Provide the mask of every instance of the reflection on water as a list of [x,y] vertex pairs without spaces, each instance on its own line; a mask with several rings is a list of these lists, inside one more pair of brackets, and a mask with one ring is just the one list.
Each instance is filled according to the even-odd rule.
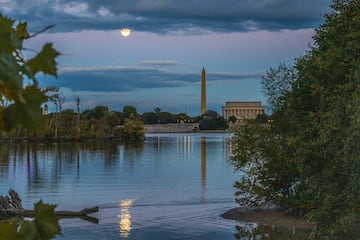
[[203,136],[201,139],[201,184],[202,188],[201,195],[201,201],[204,202],[206,197],[205,195],[206,193],[206,138]]
[[111,141],[97,141],[74,143],[62,143],[40,144],[32,143],[0,144],[0,194],[6,194],[9,188],[15,189],[23,200],[24,208],[32,208],[35,201],[41,200],[58,205],[57,210],[79,210],[87,207],[100,206],[99,213],[93,215],[100,220],[97,225],[79,220],[62,220],[61,224],[64,236],[55,239],[152,239],[234,239],[235,225],[233,221],[221,219],[218,215],[235,206],[233,184],[238,178],[228,160],[228,142],[229,134],[148,134],[144,143],[135,145]]
[[300,240],[307,239],[309,232],[308,230],[297,229],[293,228],[285,228],[268,226],[264,226],[258,225],[254,223],[244,223],[236,226],[237,232],[234,237],[239,240],[246,239],[255,239],[278,240]]
[[192,145],[192,143],[191,136],[187,135],[182,135],[184,136],[178,136],[177,139],[177,154],[179,154],[183,155],[184,160],[187,160],[191,159]]
[[119,221],[120,233],[120,237],[124,238],[128,238],[130,234],[131,230],[131,217],[130,210],[129,210],[132,205],[134,200],[132,199],[128,199],[124,200],[121,200],[119,203],[120,209],[120,215],[117,216],[121,219]]

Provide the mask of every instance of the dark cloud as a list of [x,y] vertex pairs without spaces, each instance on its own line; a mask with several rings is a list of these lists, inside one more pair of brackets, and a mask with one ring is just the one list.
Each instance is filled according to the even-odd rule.
[[185,65],[182,63],[177,61],[169,60],[147,60],[142,62],[138,65],[144,66],[157,67],[173,67],[181,65]]
[[[73,91],[87,91],[110,92],[123,92],[144,89],[150,89],[170,87],[179,87],[197,84],[199,84],[201,80],[201,73],[195,73],[173,72],[154,69],[140,68],[103,67],[102,68],[76,69],[61,70],[57,79],[45,77],[40,77],[40,80],[42,87],[49,86],[57,86],[71,89]],[[261,76],[261,74],[232,73],[207,73],[207,80],[210,85],[212,81],[221,81],[225,83],[231,81],[237,81]]]
[[58,24],[54,31],[77,31],[87,29],[113,30],[125,25],[139,31],[148,31],[162,33],[175,32],[179,31],[185,33],[198,34],[204,31],[230,32],[237,31],[248,31],[262,29],[272,30],[287,29],[310,28],[317,27],[324,18],[320,15],[329,11],[330,0],[251,0],[209,0],[205,1],[195,0],[180,1],[170,0],[123,0],[119,1],[109,0],[56,0],[4,0],[0,7],[0,11],[4,14],[14,18],[29,22],[31,26],[38,29],[51,24]]

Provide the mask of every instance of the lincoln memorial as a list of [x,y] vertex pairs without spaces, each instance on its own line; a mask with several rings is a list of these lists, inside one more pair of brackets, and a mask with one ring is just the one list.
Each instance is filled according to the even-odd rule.
[[241,121],[244,119],[254,119],[256,118],[258,114],[260,114],[264,113],[266,107],[262,106],[261,102],[227,102],[224,104],[226,105],[222,107],[222,115],[227,121],[232,116],[233,116],[238,120],[236,121]]

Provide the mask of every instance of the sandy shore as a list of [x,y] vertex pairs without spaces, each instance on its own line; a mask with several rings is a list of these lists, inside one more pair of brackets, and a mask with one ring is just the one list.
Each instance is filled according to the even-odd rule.
[[283,228],[292,228],[307,229],[311,229],[312,225],[304,218],[300,218],[291,216],[280,210],[271,209],[269,210],[263,210],[253,209],[242,207],[237,207],[239,208],[234,208],[228,211],[221,215],[222,218],[246,222],[251,222],[256,223],[260,225],[267,226],[273,226]]

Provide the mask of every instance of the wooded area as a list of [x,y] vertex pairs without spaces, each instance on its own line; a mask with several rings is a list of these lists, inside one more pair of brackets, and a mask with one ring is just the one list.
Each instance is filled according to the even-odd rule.
[[314,43],[304,56],[297,59],[292,67],[282,63],[276,68],[270,68],[263,79],[263,90],[268,99],[268,105],[272,112],[270,124],[247,123],[238,129],[233,140],[234,152],[234,164],[243,174],[240,180],[235,183],[237,200],[241,205],[252,206],[278,206],[295,215],[305,216],[314,226],[310,237],[316,239],[359,239],[360,233],[360,78],[360,3],[355,0],[335,0],[330,13],[325,16],[325,23],[315,30]]

